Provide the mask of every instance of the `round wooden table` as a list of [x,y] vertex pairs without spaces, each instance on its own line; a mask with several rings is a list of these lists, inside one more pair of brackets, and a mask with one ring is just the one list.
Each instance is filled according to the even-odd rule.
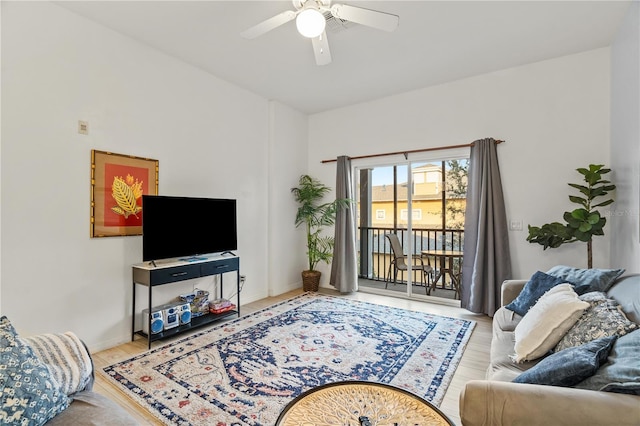
[[276,422],[276,426],[335,426],[340,425],[361,426],[428,426],[455,425],[439,409],[423,399],[405,390],[384,384],[360,381],[347,381],[326,384],[312,389],[298,396],[285,407]]

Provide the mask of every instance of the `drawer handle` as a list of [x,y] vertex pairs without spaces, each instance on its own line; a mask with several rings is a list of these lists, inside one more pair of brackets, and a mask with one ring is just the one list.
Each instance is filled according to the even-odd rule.
[[227,265],[219,265],[221,266],[216,266],[216,269],[224,269],[222,268],[226,269],[230,267]]
[[172,274],[172,277],[175,277],[187,275],[187,272],[179,272],[181,273],[176,273]]

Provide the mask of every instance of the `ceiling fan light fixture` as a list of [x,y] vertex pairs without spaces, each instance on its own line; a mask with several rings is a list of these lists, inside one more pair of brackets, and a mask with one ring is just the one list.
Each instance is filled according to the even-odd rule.
[[296,26],[299,33],[305,37],[310,38],[314,38],[319,36],[324,32],[326,23],[324,15],[319,10],[312,8],[307,8],[298,13],[296,20]]

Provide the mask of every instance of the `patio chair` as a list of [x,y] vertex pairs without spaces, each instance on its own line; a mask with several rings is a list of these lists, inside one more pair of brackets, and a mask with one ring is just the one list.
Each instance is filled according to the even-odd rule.
[[[395,285],[397,279],[398,271],[408,271],[408,266],[407,262],[410,256],[404,254],[403,248],[396,234],[384,234],[389,241],[392,252],[392,259],[389,265],[385,282],[385,290],[388,286],[388,284],[391,280],[392,268],[394,272],[393,279]],[[424,263],[424,259],[419,255],[411,255],[411,267],[412,271],[421,271],[421,283],[425,288],[428,296],[430,292],[430,287],[429,285],[432,269],[430,265]]]

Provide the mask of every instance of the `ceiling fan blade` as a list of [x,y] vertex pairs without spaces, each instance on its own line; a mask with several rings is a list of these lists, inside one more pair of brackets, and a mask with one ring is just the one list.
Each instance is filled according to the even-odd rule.
[[244,38],[249,39],[253,39],[284,24],[292,20],[296,17],[297,13],[294,11],[285,11],[254,26],[242,32],[241,35]]
[[321,35],[312,39],[312,43],[314,51],[316,62],[318,66],[326,65],[331,63],[331,56],[328,42],[325,31]]
[[390,32],[395,30],[397,28],[399,21],[399,16],[383,12],[367,9],[341,4],[336,4],[331,7],[331,13],[334,17],[371,27]]

